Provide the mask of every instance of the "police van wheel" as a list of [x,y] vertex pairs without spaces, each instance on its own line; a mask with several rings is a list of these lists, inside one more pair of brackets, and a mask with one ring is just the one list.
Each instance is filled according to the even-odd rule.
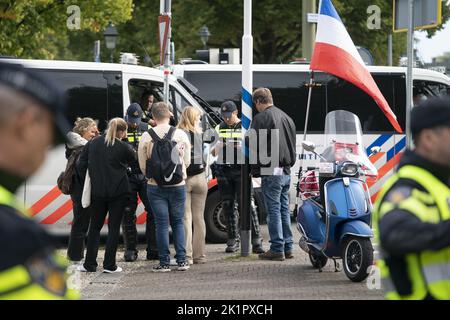
[[344,240],[342,248],[342,255],[344,272],[349,279],[354,282],[360,282],[367,278],[368,274],[368,269],[373,263],[373,248],[370,239],[366,238],[354,237],[349,237]]
[[226,218],[223,212],[222,207],[222,202],[218,190],[209,193],[207,198],[205,206],[205,210],[204,214],[206,229],[206,238],[207,242],[214,243],[227,243],[227,237]]

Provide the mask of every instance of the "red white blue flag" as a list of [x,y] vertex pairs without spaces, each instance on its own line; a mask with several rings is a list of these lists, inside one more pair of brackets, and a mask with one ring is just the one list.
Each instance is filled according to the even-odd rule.
[[332,3],[331,0],[322,0],[320,4],[317,30],[316,41],[312,58],[310,65],[310,70],[318,70],[329,73],[345,80],[353,84],[365,92],[373,98],[398,133],[403,133],[395,115],[373,79],[348,33],[344,25]]

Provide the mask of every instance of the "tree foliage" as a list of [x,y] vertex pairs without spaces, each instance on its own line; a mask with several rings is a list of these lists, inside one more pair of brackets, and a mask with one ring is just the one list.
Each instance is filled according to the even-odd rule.
[[68,8],[75,5],[80,8],[80,18],[79,30],[84,31],[97,32],[103,29],[109,22],[122,23],[130,19],[132,10],[132,0],[92,0],[88,1],[78,0],[23,0],[19,1],[9,0],[1,0],[0,5],[0,54],[15,56],[23,58],[35,58],[52,59],[58,57],[58,53],[63,52],[68,43],[70,33],[79,31],[69,29],[68,22],[72,24],[72,12],[68,12]]
[[[141,57],[141,61],[159,64],[159,49],[158,26],[159,0],[35,0],[11,1],[0,0],[0,54],[29,58],[67,59],[93,61],[92,49],[95,40],[103,40],[103,31],[110,19],[118,26],[119,37],[115,57],[117,62],[119,52],[132,52]],[[243,0],[172,0],[172,32],[177,57],[195,57],[195,50],[203,48],[198,32],[203,25],[207,25],[211,33],[208,46],[212,48],[241,48],[243,31]],[[302,21],[302,0],[253,0],[253,15],[254,63],[286,63],[297,57],[301,57]],[[370,49],[377,64],[387,64],[387,37],[392,31],[392,1],[380,0],[332,0],[355,44]],[[68,18],[67,7],[75,4],[81,8],[81,26],[79,30],[70,30],[65,26]],[[372,30],[366,26],[371,13],[366,10],[372,5],[377,5],[381,10],[381,28]],[[394,62],[406,51],[406,33],[394,34]],[[443,23],[439,30],[450,17],[450,5],[444,0],[443,11]],[[109,53],[102,44],[102,61],[107,61]],[[436,30],[427,31],[430,38]]]

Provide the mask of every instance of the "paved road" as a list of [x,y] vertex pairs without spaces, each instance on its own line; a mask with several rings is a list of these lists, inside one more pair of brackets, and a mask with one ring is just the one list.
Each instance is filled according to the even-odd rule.
[[[207,244],[207,251],[208,263],[201,265],[193,265],[190,270],[183,272],[173,270],[168,273],[151,273],[155,261],[145,261],[145,249],[141,249],[138,261],[131,263],[124,262],[122,250],[118,252],[118,265],[123,266],[124,272],[112,275],[100,273],[102,268],[96,273],[84,274],[77,274],[82,293],[83,299],[132,299],[193,300],[197,299],[242,300],[313,299],[383,299],[382,290],[368,290],[366,282],[358,283],[353,283],[346,278],[344,272],[334,272],[334,264],[330,261],[321,273],[311,267],[308,257],[296,244],[294,252],[295,258],[281,262],[261,261],[254,255],[244,258],[238,255],[225,253],[223,244]],[[295,241],[298,242],[298,232],[293,229]],[[268,239],[266,226],[262,226],[265,235],[264,239]],[[103,251],[99,251],[99,257],[103,257]],[[267,250],[268,245],[267,240],[264,244]]]

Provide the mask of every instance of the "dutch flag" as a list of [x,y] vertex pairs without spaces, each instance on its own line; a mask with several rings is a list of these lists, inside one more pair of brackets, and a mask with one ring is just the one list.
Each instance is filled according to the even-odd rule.
[[311,61],[310,70],[318,70],[329,73],[350,82],[364,91],[372,97],[398,133],[402,133],[402,129],[398,123],[395,115],[384,97],[377,86],[356,48],[345,27],[331,1],[332,0],[321,0],[319,8],[319,14],[315,47]]

